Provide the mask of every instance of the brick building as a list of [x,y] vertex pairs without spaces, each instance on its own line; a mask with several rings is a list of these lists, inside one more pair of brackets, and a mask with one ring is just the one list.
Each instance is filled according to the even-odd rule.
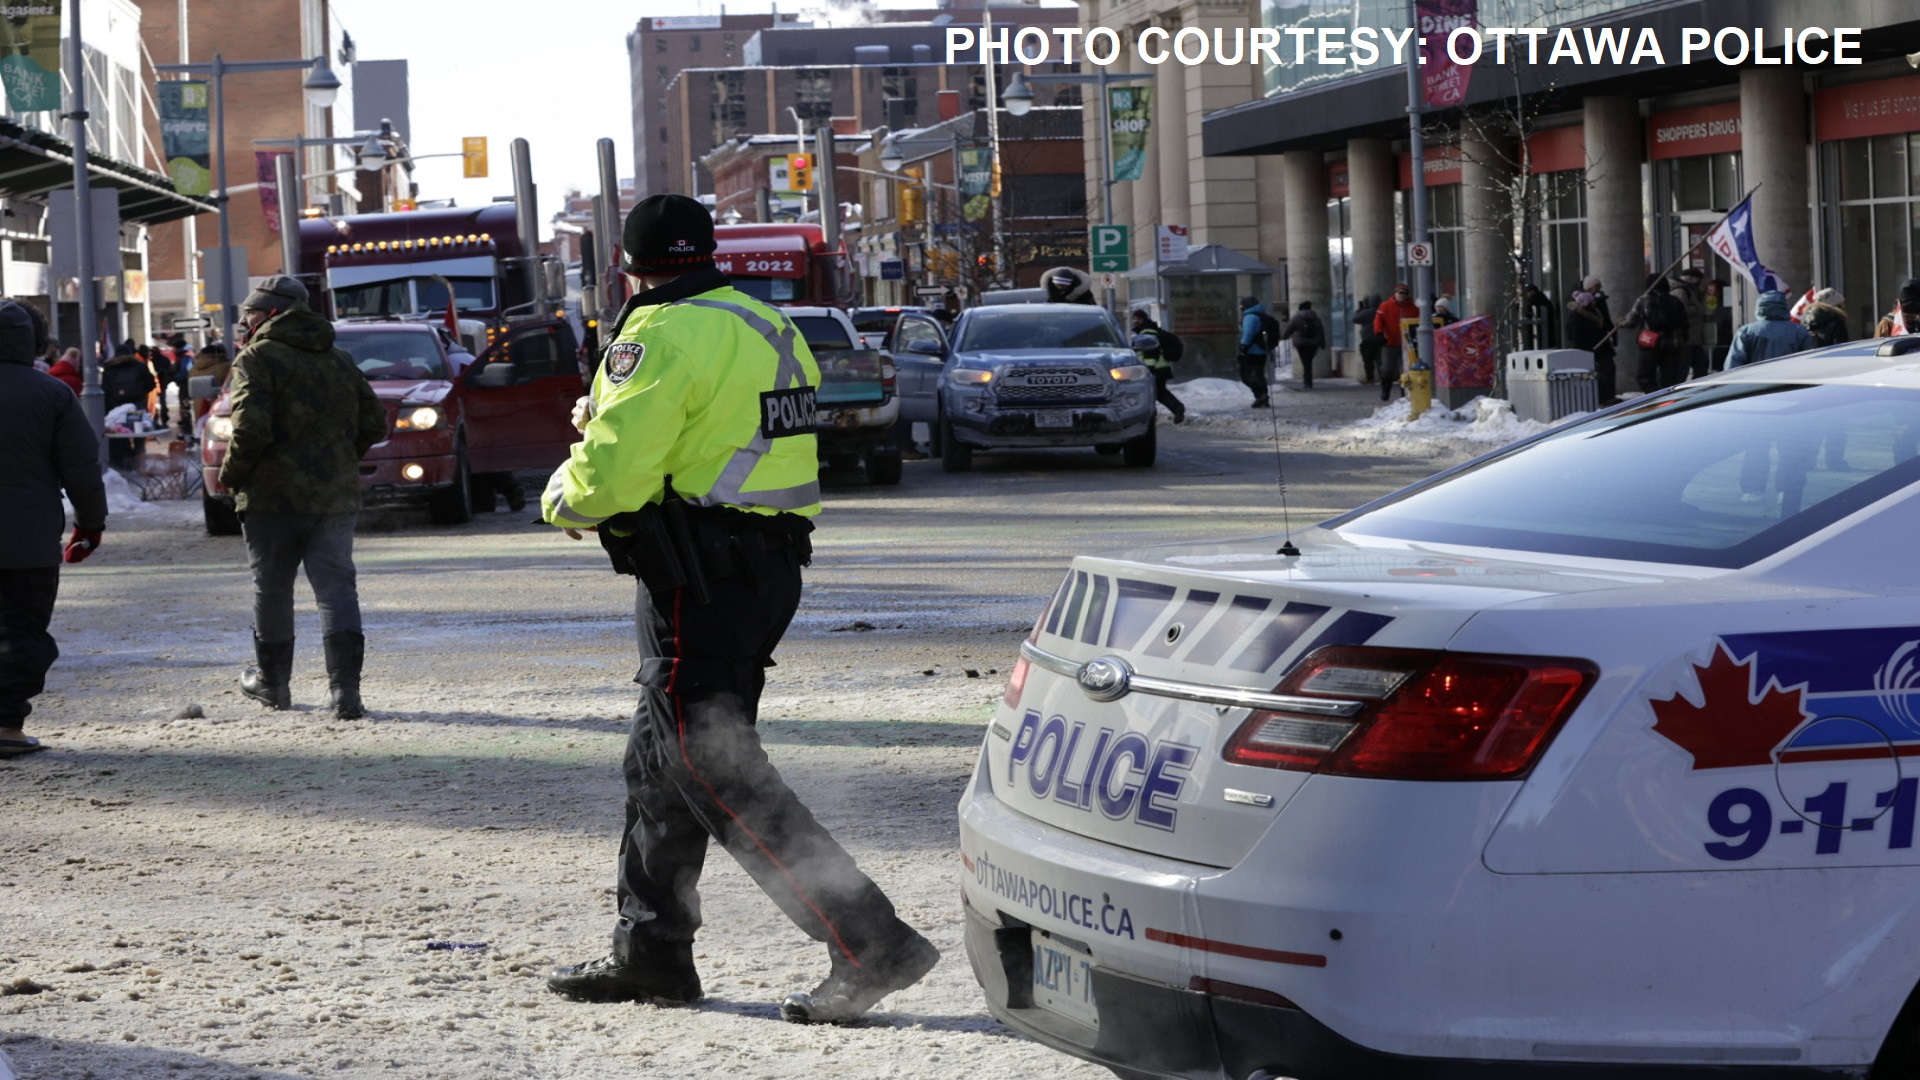
[[[851,117],[861,130],[888,124],[896,129],[933,122],[916,113],[940,91],[960,91],[968,108],[985,107],[984,73],[978,64],[944,65],[947,25],[926,21],[944,16],[954,28],[977,29],[978,18],[962,6],[944,10],[860,12],[870,22],[854,27],[771,22],[771,16],[733,16],[644,20],[627,40],[634,71],[634,131],[637,177],[642,195],[665,191],[711,195],[714,179],[698,164],[711,150],[738,136],[804,131],[810,134],[833,117]],[[1074,8],[1018,8],[995,22],[1012,30],[1031,25],[1048,30],[1076,25]],[[1043,89],[1044,104],[1072,104],[1079,100],[1073,87]]]
[[[218,53],[225,62],[298,60],[326,54],[343,83],[350,83],[349,65],[340,62],[338,32],[330,26],[325,0],[253,0],[245,4],[197,3],[187,6],[187,25],[182,33],[179,0],[139,0],[140,36],[155,64],[182,63],[182,39],[186,42],[186,63],[207,63]],[[257,182],[255,140],[331,137],[331,111],[309,104],[303,89],[305,70],[254,73],[228,73],[223,79],[226,110],[225,155],[229,187],[237,188]],[[153,229],[149,257],[156,325],[164,325],[166,316],[198,312],[206,273],[204,266],[187,267],[187,252],[218,246],[219,220],[213,213]],[[247,249],[249,277],[258,278],[281,270],[279,235],[256,190],[234,191],[229,200],[231,244]],[[302,155],[302,174],[328,172],[337,156],[328,147],[308,147]],[[315,179],[306,184],[306,202],[317,202],[332,185],[331,179]],[[143,110],[148,141],[160,146],[157,119]]]

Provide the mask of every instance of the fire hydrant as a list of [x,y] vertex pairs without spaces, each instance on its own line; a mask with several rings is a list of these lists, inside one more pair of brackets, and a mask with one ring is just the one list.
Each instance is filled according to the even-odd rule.
[[1432,373],[1430,369],[1418,368],[1403,373],[1399,380],[1408,397],[1412,418],[1417,419],[1432,405]]

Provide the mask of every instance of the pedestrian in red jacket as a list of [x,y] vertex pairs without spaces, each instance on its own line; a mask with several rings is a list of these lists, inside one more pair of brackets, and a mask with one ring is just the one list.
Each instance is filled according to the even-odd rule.
[[83,375],[79,367],[80,353],[78,349],[69,347],[50,368],[48,373],[66,383],[76,395],[80,394],[83,386]]

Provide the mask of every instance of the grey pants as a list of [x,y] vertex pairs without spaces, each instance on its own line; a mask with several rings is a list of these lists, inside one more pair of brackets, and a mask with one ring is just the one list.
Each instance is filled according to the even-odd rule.
[[243,530],[249,553],[254,589],[253,607],[254,633],[260,641],[275,643],[294,639],[293,589],[297,573],[303,565],[320,611],[323,635],[362,631],[352,547],[357,514],[304,515],[249,511],[243,515]]

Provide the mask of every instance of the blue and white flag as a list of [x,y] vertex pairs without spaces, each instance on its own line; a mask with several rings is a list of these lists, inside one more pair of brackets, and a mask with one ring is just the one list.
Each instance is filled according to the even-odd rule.
[[1771,290],[1785,293],[1788,288],[1783,278],[1759,261],[1751,228],[1750,195],[1730,212],[1708,235],[1706,242],[1712,250],[1748,279],[1755,289],[1762,292]]

